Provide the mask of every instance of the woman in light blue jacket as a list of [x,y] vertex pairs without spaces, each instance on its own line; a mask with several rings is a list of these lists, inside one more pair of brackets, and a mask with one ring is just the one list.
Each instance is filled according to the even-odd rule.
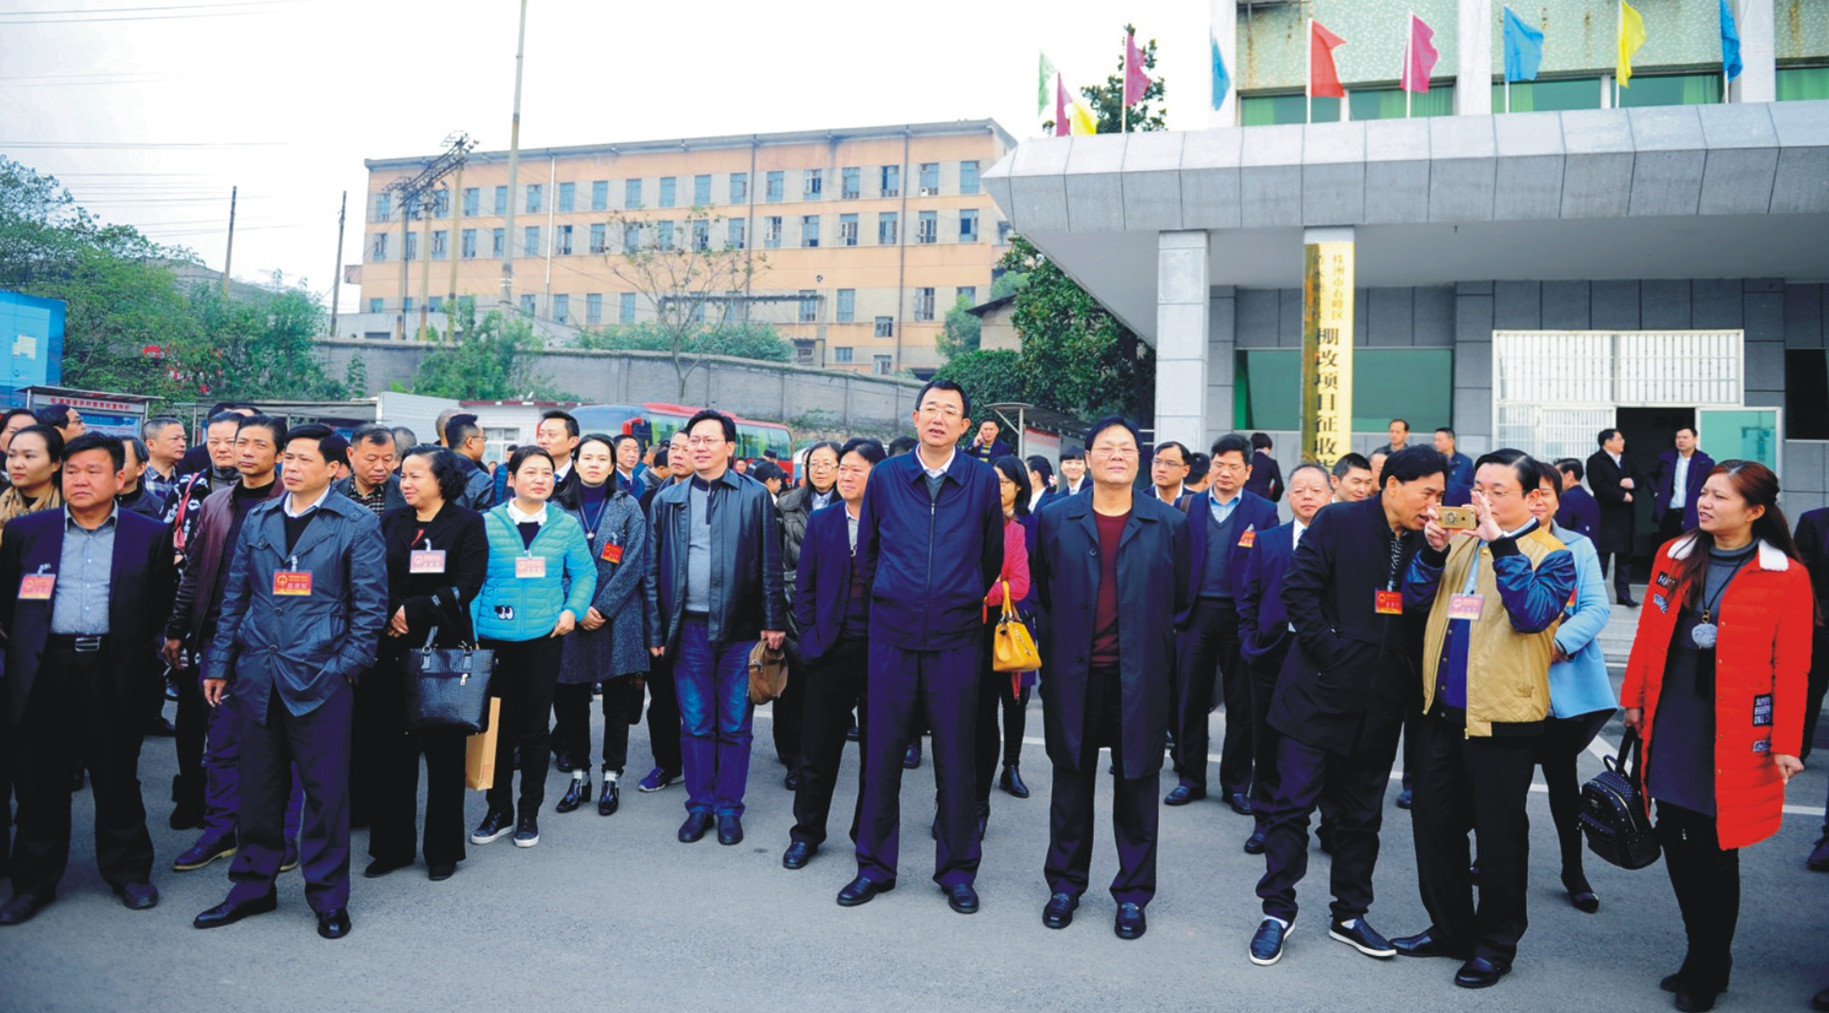
[[1588,914],[1599,910],[1599,901],[1583,872],[1582,837],[1578,820],[1582,802],[1575,762],[1617,710],[1618,702],[1597,637],[1607,624],[1611,611],[1597,551],[1590,539],[1554,524],[1559,504],[1558,473],[1547,465],[1540,498],[1532,514],[1571,550],[1577,564],[1577,582],[1573,597],[1565,608],[1554,641],[1554,660],[1548,672],[1551,706],[1538,757],[1548,789],[1551,810],[1561,849],[1562,881],[1574,907]]
[[[488,844],[512,832],[517,847],[532,847],[539,842],[537,814],[543,799],[550,745],[550,721],[563,641],[592,603],[598,574],[582,526],[568,512],[547,502],[555,486],[553,460],[545,450],[527,446],[515,452],[508,464],[510,500],[483,514],[490,552],[487,573],[475,607],[475,630],[482,646],[496,652],[491,694],[501,699],[493,785],[488,791],[489,813],[469,838],[474,845]],[[511,760],[518,746],[521,781],[516,820]]]

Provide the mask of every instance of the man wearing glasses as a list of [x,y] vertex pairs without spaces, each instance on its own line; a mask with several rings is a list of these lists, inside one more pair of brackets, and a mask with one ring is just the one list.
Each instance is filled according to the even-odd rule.
[[979,467],[955,446],[970,425],[968,396],[955,382],[935,379],[920,390],[913,418],[919,440],[916,452],[887,459],[871,471],[859,523],[858,546],[870,599],[866,782],[857,845],[859,875],[837,895],[840,906],[858,906],[895,887],[899,844],[899,796],[904,755],[918,715],[925,713],[932,731],[938,805],[935,879],[959,914],[976,913],[980,903],[973,885],[980,858],[974,768],[978,666],[985,596],[1003,568],[1003,519],[997,471]]
[[1189,452],[1185,446],[1175,441],[1166,441],[1156,446],[1151,464],[1151,479],[1154,496],[1162,503],[1173,506],[1180,498],[1184,490],[1184,481],[1189,474]]

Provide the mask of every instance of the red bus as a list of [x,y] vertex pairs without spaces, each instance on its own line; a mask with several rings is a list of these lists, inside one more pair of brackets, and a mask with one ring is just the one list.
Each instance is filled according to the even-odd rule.
[[[639,430],[647,428],[646,439],[651,443],[665,444],[700,409],[671,403],[649,402],[641,404],[601,404],[581,405],[567,410],[577,419],[582,432],[624,433],[643,435]],[[793,478],[793,444],[789,429],[781,423],[758,421],[733,415],[737,424],[738,440],[737,456],[751,460],[762,458],[765,451],[772,451],[781,467]]]

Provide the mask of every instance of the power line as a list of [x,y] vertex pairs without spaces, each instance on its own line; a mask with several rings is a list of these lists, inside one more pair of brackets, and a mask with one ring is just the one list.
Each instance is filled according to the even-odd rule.
[[8,148],[42,150],[154,150],[177,149],[203,149],[283,146],[284,142],[77,142],[51,141],[25,141],[11,140],[4,143]]
[[[227,3],[135,8],[113,8],[89,10],[29,11],[0,12],[0,25],[19,26],[188,20],[243,16],[266,13],[258,9],[237,9],[296,5],[307,0],[249,0],[243,3]],[[122,13],[142,10],[148,13]],[[231,8],[210,10],[202,8]]]

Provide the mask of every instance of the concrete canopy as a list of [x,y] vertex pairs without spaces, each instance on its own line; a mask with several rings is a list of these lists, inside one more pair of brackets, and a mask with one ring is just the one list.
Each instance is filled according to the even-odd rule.
[[1275,288],[1301,286],[1303,227],[1355,226],[1359,287],[1434,285],[1465,281],[1753,277],[1803,281],[1829,279],[1829,100],[1462,116],[1039,139],[1024,142],[984,174],[984,184],[1017,230],[1137,333],[1153,343],[1156,337],[1159,232],[1205,229],[1210,235],[1210,285]]

